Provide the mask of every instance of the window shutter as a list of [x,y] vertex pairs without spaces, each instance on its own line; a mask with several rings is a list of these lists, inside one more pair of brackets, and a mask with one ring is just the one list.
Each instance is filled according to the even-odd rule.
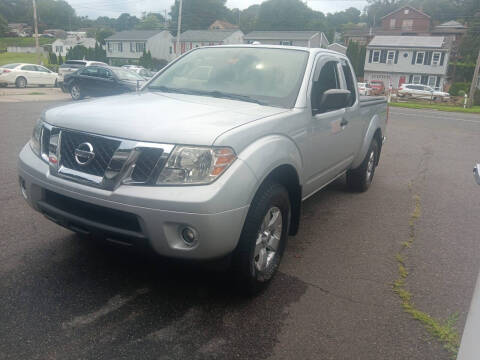
[[445,58],[445,52],[442,52],[440,63],[441,66],[443,66]]
[[425,65],[431,65],[432,61],[432,54],[434,54],[430,51],[426,53]]
[[428,76],[421,76],[421,84],[426,85],[428,85]]
[[395,54],[395,58],[394,63],[397,64],[398,62],[399,54],[399,50],[397,50]]
[[411,65],[412,63],[412,65],[415,64],[416,57],[417,53],[415,50],[413,53]]
[[409,81],[407,82],[412,83],[413,77],[413,75],[410,75],[409,77]]
[[369,58],[368,62],[371,63],[372,63],[373,54],[373,50],[369,50]]
[[381,50],[380,63],[386,63],[387,57],[387,50]]

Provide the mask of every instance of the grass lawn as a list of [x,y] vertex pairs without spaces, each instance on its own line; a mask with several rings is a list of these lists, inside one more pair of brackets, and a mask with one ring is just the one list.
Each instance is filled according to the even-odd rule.
[[[37,62],[37,56],[36,54],[26,53],[0,53],[0,66],[5,64],[12,63],[29,63],[36,64]],[[45,65],[47,63],[47,59],[48,58],[44,57],[42,59]]]
[[480,114],[480,106],[473,106],[472,108],[468,108],[464,109],[463,107],[455,106],[444,104],[431,104],[411,102],[391,102],[389,105],[393,107],[401,107],[415,109],[430,109],[449,112],[459,112],[472,113],[476,113]]
[[[8,45],[9,46],[35,46],[35,39],[32,37],[27,38],[17,37],[0,37],[0,49],[6,49]],[[41,45],[53,43],[56,39],[46,38],[39,38],[39,44]]]

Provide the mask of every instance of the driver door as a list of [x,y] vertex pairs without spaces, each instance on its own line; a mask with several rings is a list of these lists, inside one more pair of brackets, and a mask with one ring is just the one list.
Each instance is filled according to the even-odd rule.
[[323,94],[329,89],[346,89],[345,81],[342,68],[337,57],[322,54],[317,60],[312,83],[310,85],[311,120],[309,148],[307,156],[305,160],[307,176],[305,188],[305,195],[311,194],[327,184],[345,171],[349,166],[353,159],[350,128],[348,118],[348,114],[345,107],[334,109],[322,110],[321,101]]

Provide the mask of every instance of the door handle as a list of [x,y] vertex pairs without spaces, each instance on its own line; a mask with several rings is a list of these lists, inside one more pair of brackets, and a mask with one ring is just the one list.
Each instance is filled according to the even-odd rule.
[[349,122],[344,118],[342,118],[342,120],[340,124],[341,127],[343,128],[347,126]]

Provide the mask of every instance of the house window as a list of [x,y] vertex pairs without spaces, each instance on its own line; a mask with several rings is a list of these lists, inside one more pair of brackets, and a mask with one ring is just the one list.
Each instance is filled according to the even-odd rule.
[[396,20],[397,19],[394,18],[390,19],[390,28],[393,29],[395,28],[396,24]]
[[387,64],[392,64],[394,61],[395,55],[395,51],[388,51],[387,56]]
[[117,45],[118,52],[123,52],[123,43],[121,42],[120,41]]
[[108,52],[112,52],[112,43],[110,42],[108,42],[107,45]]
[[63,46],[56,46],[55,48],[55,52],[59,53],[63,53]]
[[130,42],[130,52],[135,52],[135,44],[134,42]]
[[421,84],[421,75],[413,75],[412,79],[412,83],[415,84]]
[[290,46],[292,45],[292,41],[280,41],[280,45]]
[[138,52],[143,53],[143,52],[145,49],[145,43],[138,43],[137,41],[136,46],[136,52]]
[[413,28],[413,19],[406,19],[404,20],[403,21],[402,26],[402,30],[412,30]]
[[438,66],[440,64],[441,54],[440,52],[434,52],[432,58],[432,65],[434,66]]
[[404,12],[405,15],[408,15],[409,13],[409,9],[405,9]]
[[373,51],[373,55],[372,62],[375,63],[379,63],[380,61],[380,57],[381,51],[379,50],[375,50]]
[[416,56],[416,59],[415,64],[419,64],[423,65],[424,64],[425,56],[425,52],[418,52]]
[[436,84],[437,77],[435,76],[429,76],[428,79],[428,86],[433,87],[431,88],[435,88]]

